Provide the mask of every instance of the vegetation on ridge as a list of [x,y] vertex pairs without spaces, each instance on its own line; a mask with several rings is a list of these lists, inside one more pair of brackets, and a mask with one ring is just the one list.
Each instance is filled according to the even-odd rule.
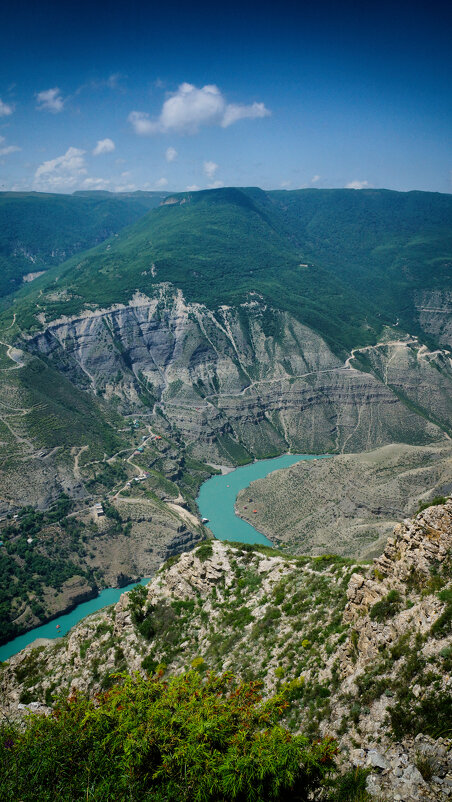
[[1,797],[5,802],[20,799],[24,802],[80,802],[87,799],[99,802],[145,802],[266,802],[290,799],[297,802],[318,798],[334,766],[335,742],[328,738],[311,744],[303,735],[293,735],[278,722],[289,706],[290,692],[286,688],[263,703],[258,683],[237,681],[232,674],[210,675],[205,679],[193,671],[167,681],[157,678],[123,675],[111,689],[92,700],[76,693],[59,703],[51,715],[30,717],[24,730],[4,724],[0,727]]
[[235,305],[245,300],[250,292],[259,292],[270,306],[287,311],[320,333],[336,351],[374,342],[384,322],[395,323],[398,315],[404,326],[416,329],[413,291],[442,287],[452,256],[450,228],[452,208],[451,198],[430,193],[400,193],[381,190],[304,190],[280,193],[251,189],[226,188],[175,196],[114,239],[52,270],[33,287],[19,293],[17,306],[21,328],[30,329],[38,325],[34,313],[44,311],[49,319],[79,312],[87,304],[106,306],[119,302],[127,303],[137,289],[152,296],[154,284],[167,281],[181,289],[188,300],[204,303],[213,309],[222,304]]

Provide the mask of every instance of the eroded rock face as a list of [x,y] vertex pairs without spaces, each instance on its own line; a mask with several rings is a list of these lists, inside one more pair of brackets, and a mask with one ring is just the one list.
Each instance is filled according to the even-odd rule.
[[445,290],[428,291],[418,292],[415,297],[415,302],[419,317],[419,323],[423,330],[434,336],[437,341],[449,347],[452,347],[452,292]]
[[[234,462],[234,441],[256,458],[290,448],[316,452],[362,450],[393,441],[425,443],[443,438],[439,428],[406,407],[391,389],[388,382],[338,359],[319,335],[286,313],[268,309],[259,296],[236,308],[222,307],[214,313],[201,304],[187,303],[180,292],[168,285],[160,285],[153,300],[138,295],[129,305],[55,321],[26,343],[29,350],[47,357],[82,389],[102,393],[107,400],[115,398],[125,413],[141,408],[140,396],[146,389],[197,456],[219,462]],[[408,342],[378,350],[378,364],[398,366],[397,381],[414,386],[427,408],[444,406],[441,387],[433,400],[431,380],[439,381],[433,369],[413,359]]]
[[[440,568],[451,554],[452,546],[452,500],[443,505],[429,507],[413,520],[407,519],[395,527],[394,536],[388,540],[382,555],[374,560],[372,571],[366,578],[357,573],[352,576],[347,593],[348,601],[344,613],[344,620],[354,625],[357,630],[363,633],[369,623],[365,615],[375,603],[384,598],[391,589],[399,589],[402,593],[413,584],[418,587],[426,586],[431,578],[433,568]],[[413,613],[411,609],[403,613],[402,631],[418,612]]]

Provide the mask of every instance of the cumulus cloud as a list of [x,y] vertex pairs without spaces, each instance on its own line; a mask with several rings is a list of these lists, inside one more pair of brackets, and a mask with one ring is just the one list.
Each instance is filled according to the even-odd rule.
[[116,191],[114,192],[129,192],[137,190],[137,186],[133,183],[127,183],[129,184],[124,184],[115,186],[114,190]]
[[0,156],[4,156],[21,150],[21,148],[15,145],[11,145],[7,146],[2,144],[5,142],[5,137],[1,136],[0,137]]
[[133,111],[129,114],[128,119],[137,134],[144,135],[174,131],[182,133],[196,133],[202,125],[219,125],[223,127],[227,127],[241,119],[248,118],[252,119],[269,116],[270,112],[263,103],[255,103],[251,105],[235,104],[228,104],[224,96],[216,85],[206,85],[200,88],[185,82],[178,87],[177,91],[171,94],[164,102],[159,116],[156,120],[152,120],[147,112]]
[[8,155],[12,153],[20,151],[21,149],[20,147],[13,145],[12,145],[0,148],[0,156],[3,156]]
[[217,180],[209,184],[208,188],[211,189],[221,188],[225,185],[224,184],[221,180]]
[[84,157],[85,151],[74,147],[69,147],[65,154],[54,159],[43,162],[37,169],[35,173],[35,186],[40,189],[59,190],[63,190],[76,186],[87,172]]
[[64,107],[64,100],[61,95],[59,87],[56,87],[36,93],[37,105],[38,110],[45,110],[54,113],[58,113],[62,111]]
[[93,155],[95,156],[111,152],[115,150],[115,144],[110,138],[106,138],[102,140],[98,140],[96,145],[93,151]]
[[204,172],[208,178],[213,179],[214,175],[216,172],[218,168],[218,164],[212,161],[204,161],[203,167],[204,171]]
[[136,133],[140,135],[148,135],[154,133],[158,130],[158,126],[154,123],[152,123],[148,114],[144,112],[132,111],[128,116],[128,120],[132,125]]
[[107,189],[111,183],[109,179],[97,178],[93,177],[89,177],[84,179],[81,185],[84,189],[88,189],[97,190]]
[[227,127],[232,124],[241,119],[248,118],[253,119],[262,118],[270,115],[271,112],[265,107],[264,103],[258,103],[256,102],[251,105],[229,104],[226,107],[223,118],[221,123],[222,127]]
[[320,175],[316,174],[311,179],[311,184],[313,184],[317,183],[320,179]]
[[174,161],[177,157],[177,152],[175,148],[173,147],[168,147],[165,154],[166,161],[169,163]]
[[365,188],[369,186],[368,181],[366,180],[358,181],[360,180],[356,180],[346,184],[346,188],[354,189],[357,190]]
[[194,184],[193,185],[189,185],[186,187],[186,191],[199,191],[200,189],[200,187],[198,185]]
[[161,188],[166,187],[168,184],[168,180],[164,177],[162,177],[156,181],[156,187]]
[[4,102],[0,99],[0,117],[4,116],[8,116],[12,114],[14,110],[13,106]]

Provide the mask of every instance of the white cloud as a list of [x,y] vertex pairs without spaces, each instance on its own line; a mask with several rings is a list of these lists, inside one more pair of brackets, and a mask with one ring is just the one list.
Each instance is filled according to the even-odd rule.
[[40,110],[45,110],[54,113],[58,113],[62,111],[64,106],[64,100],[61,96],[59,87],[53,88],[36,93],[37,103],[38,103],[37,108]]
[[216,172],[218,168],[218,164],[212,161],[204,161],[203,166],[204,172],[208,178],[213,179],[214,175]]
[[223,114],[225,103],[220,90],[214,85],[207,85],[199,89],[188,83],[183,83],[173,95],[164,102],[159,120],[159,124],[162,130],[178,130],[192,132],[196,132],[200,125],[218,122]]
[[40,189],[59,190],[67,189],[75,186],[87,172],[84,157],[85,151],[70,146],[64,155],[54,159],[43,162],[37,169],[35,173],[35,187]]
[[158,125],[150,121],[149,114],[144,112],[132,111],[128,116],[128,120],[132,125],[136,133],[140,135],[146,135],[154,133],[158,131]]
[[252,105],[228,104],[220,90],[216,85],[206,85],[200,88],[185,82],[180,85],[177,91],[171,94],[164,102],[159,116],[156,120],[152,120],[147,112],[133,111],[129,114],[128,119],[137,134],[146,135],[171,131],[177,131],[181,133],[196,133],[202,125],[219,125],[225,128],[243,118],[257,118],[269,116],[270,112],[263,103],[253,103]]
[[162,188],[168,185],[168,180],[164,177],[162,177],[156,181],[156,187],[161,188]]
[[221,123],[222,127],[227,127],[241,119],[249,118],[251,119],[262,118],[268,116],[272,113],[265,107],[264,103],[258,103],[256,102],[251,105],[229,104],[226,107],[223,119]]
[[108,188],[111,182],[107,179],[99,178],[89,177],[84,179],[81,185],[84,189],[100,190]]
[[168,147],[165,154],[166,161],[169,163],[174,161],[178,155],[176,149],[173,147]]
[[86,91],[101,91],[105,89],[116,90],[123,92],[125,91],[120,82],[127,77],[119,72],[110,75],[105,79],[95,79],[81,85],[75,90],[74,95],[77,96]]
[[291,184],[292,182],[289,180],[285,180],[280,182],[280,187],[283,188],[288,188]]
[[186,187],[186,191],[199,191],[200,189],[200,187],[198,185],[194,184],[193,185],[189,185]]
[[110,89],[116,89],[118,86],[119,81],[124,77],[119,73],[114,73],[109,76],[105,83]]
[[130,184],[119,185],[115,186],[114,190],[117,192],[129,192],[137,190],[137,186],[133,183],[128,183]]
[[311,179],[311,184],[313,184],[317,183],[320,179],[320,175],[316,174]]
[[368,181],[366,180],[358,181],[360,180],[356,180],[346,184],[346,188],[353,189],[357,190],[365,188],[369,186]]
[[221,188],[225,185],[224,184],[221,180],[217,180],[207,186],[210,189],[214,189]]
[[5,137],[1,136],[0,137],[0,156],[4,156],[21,150],[21,148],[15,145],[3,146],[2,148],[2,145],[5,141]]
[[12,153],[20,151],[22,149],[19,147],[14,145],[10,145],[2,148],[0,148],[0,156],[3,156],[8,155]]
[[13,106],[10,105],[5,103],[0,99],[0,117],[4,116],[8,116],[12,114],[14,110]]
[[95,156],[111,152],[115,150],[115,144],[110,138],[106,138],[102,140],[98,140],[96,145],[93,151],[93,155]]

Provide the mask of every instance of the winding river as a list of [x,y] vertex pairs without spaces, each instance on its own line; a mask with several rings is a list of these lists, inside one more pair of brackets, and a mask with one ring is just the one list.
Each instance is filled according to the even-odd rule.
[[[266,537],[245,521],[235,515],[234,506],[238,492],[257,479],[263,478],[275,470],[286,468],[302,460],[318,459],[329,455],[284,455],[279,457],[255,462],[238,468],[226,474],[212,477],[203,484],[197,500],[201,516],[208,519],[208,526],[217,539],[249,543],[272,544]],[[109,588],[104,590],[94,599],[80,604],[69,613],[58,617],[47,623],[19,636],[0,647],[0,662],[8,659],[38,638],[56,638],[65,634],[77,623],[86,616],[106,606],[116,603],[122,594],[133,587],[135,583],[122,588]],[[143,579],[140,584],[146,584],[150,579]]]
[[[0,647],[0,662],[7,660],[38,638],[48,638],[53,639],[66,634],[79,621],[92,613],[109,605],[115,604],[123,593],[133,588],[138,583],[134,583],[121,588],[109,588],[102,590],[96,598],[77,605],[71,612],[64,614],[41,626],[35,628],[13,639]],[[146,584],[150,579],[142,579],[139,584]]]
[[286,468],[302,460],[310,460],[322,458],[329,455],[285,455],[278,457],[259,461],[240,467],[229,473],[219,476],[214,476],[202,484],[197,501],[201,516],[208,519],[208,526],[217,539],[249,543],[257,543],[272,546],[271,541],[251,525],[236,515],[234,509],[237,494],[255,480],[263,478],[275,470]]

